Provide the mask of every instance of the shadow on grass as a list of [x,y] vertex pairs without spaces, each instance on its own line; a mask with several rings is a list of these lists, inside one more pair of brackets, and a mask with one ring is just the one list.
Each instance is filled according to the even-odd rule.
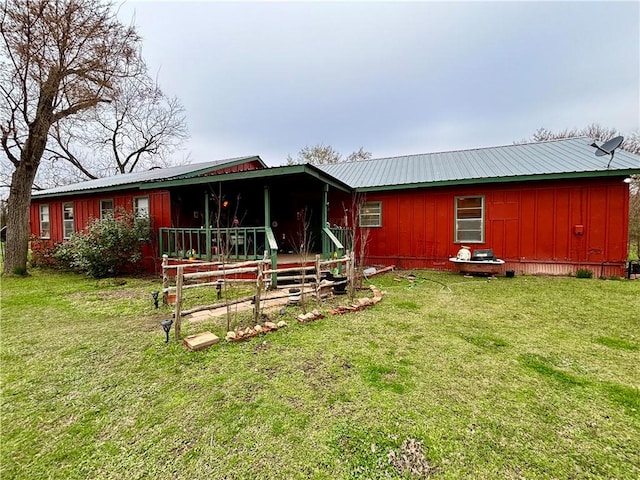
[[465,335],[461,334],[460,337],[466,341],[476,346],[486,349],[500,349],[498,348],[509,346],[508,342],[498,337],[490,335]]
[[640,415],[640,389],[610,382],[594,381],[574,375],[559,369],[552,364],[549,359],[539,355],[533,354],[525,354],[520,356],[520,362],[526,367],[545,377],[553,380],[565,387],[580,387],[589,388],[599,391],[603,394],[612,402],[625,408],[628,414],[635,416]]
[[640,346],[637,344],[627,340],[618,338],[606,337],[602,336],[595,339],[595,342],[608,347],[618,349],[632,351],[636,351],[640,349]]

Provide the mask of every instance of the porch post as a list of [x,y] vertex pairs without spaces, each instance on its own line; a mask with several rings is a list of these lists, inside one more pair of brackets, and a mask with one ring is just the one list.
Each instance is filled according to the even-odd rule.
[[331,254],[329,250],[329,243],[325,237],[324,230],[327,225],[328,217],[328,190],[329,186],[326,182],[323,186],[322,201],[321,214],[322,212],[321,225],[321,230],[320,230],[323,258],[330,258]]
[[325,228],[327,223],[328,215],[328,184],[325,183],[323,186],[323,190],[322,201],[323,202],[322,209],[322,228]]
[[[268,249],[269,254],[271,261],[272,270],[277,270],[277,251],[272,251],[270,247],[268,237],[266,232],[271,230],[270,209],[270,190],[268,185],[264,185],[264,207],[265,229],[265,248]],[[277,274],[273,272],[271,280],[272,289],[273,288],[277,287]]]
[[271,227],[270,212],[270,195],[269,186],[265,184],[264,189],[264,210],[265,226],[269,228]]
[[205,192],[204,207],[205,223],[204,221],[205,233],[206,251],[206,255],[207,261],[211,261],[212,257],[211,256],[211,232],[210,225],[209,200],[209,196],[208,192]]

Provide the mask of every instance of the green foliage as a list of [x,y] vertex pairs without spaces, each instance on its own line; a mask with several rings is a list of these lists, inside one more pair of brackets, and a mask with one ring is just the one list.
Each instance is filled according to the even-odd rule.
[[26,268],[20,267],[16,267],[12,269],[12,274],[18,276],[24,276],[28,273],[27,272]]
[[137,263],[142,258],[141,243],[149,238],[149,223],[147,219],[136,218],[132,213],[120,210],[113,215],[109,215],[102,219],[95,219],[90,223],[85,231],[74,234],[68,241],[61,244],[57,247],[54,256],[61,265],[97,278],[115,275],[121,272],[124,267]]
[[591,270],[587,269],[578,269],[576,273],[576,277],[579,278],[591,278],[593,277],[593,273]]

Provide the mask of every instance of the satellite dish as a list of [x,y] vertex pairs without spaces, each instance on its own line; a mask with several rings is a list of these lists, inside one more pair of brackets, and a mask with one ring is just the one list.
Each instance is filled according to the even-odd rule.
[[599,157],[606,155],[611,155],[610,159],[607,165],[607,170],[610,165],[614,155],[615,151],[622,143],[624,139],[623,136],[618,136],[611,139],[599,146],[594,142],[590,145],[596,148],[595,155]]

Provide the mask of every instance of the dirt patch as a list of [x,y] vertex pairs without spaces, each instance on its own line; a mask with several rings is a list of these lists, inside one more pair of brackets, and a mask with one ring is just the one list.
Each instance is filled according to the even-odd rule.
[[399,474],[404,476],[409,475],[421,478],[427,478],[436,472],[436,468],[429,464],[424,454],[424,446],[422,442],[414,439],[408,439],[403,442],[399,452],[393,450],[388,453],[388,461],[396,470]]
[[107,290],[97,291],[92,293],[80,292],[69,294],[68,298],[72,300],[87,299],[87,297],[98,300],[114,300],[137,299],[149,297],[151,304],[153,301],[150,294],[146,292],[140,292],[140,290],[132,289],[124,289],[122,290]]

